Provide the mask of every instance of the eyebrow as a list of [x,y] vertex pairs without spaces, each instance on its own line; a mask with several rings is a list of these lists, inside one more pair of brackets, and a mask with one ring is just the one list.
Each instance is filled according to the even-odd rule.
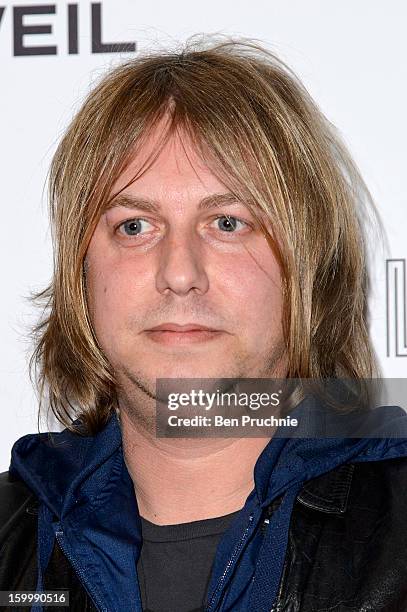
[[[128,194],[119,194],[104,206],[104,212],[113,208],[120,206],[128,208],[134,208],[148,212],[160,212],[160,207],[159,203],[148,198],[135,196]],[[240,202],[236,196],[230,192],[222,193],[212,194],[201,199],[198,205],[198,210],[206,210],[224,205],[228,205],[239,204]]]

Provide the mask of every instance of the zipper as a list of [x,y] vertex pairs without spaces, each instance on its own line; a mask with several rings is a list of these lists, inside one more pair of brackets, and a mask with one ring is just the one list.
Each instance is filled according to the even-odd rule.
[[270,520],[272,514],[274,510],[274,505],[270,505],[266,507],[266,511],[265,512],[266,518],[264,518],[260,526],[260,531],[263,536],[265,536]]
[[268,527],[268,525],[273,514],[278,508],[280,505],[282,501],[282,497],[280,494],[280,496],[273,500],[273,502],[267,506],[265,512],[266,518],[264,518],[262,523],[260,527],[260,530],[263,536],[264,536]]
[[246,539],[248,534],[252,527],[253,523],[254,514],[252,513],[249,517],[249,522],[242,535],[240,540],[235,547],[232,553],[220,578],[213,594],[211,600],[205,609],[205,612],[213,612],[214,608],[214,603],[217,596],[219,592],[222,587],[224,582],[234,563]]
[[268,518],[265,518],[260,527],[260,530],[263,536],[265,535],[267,528],[267,527],[269,523],[270,522]]
[[59,524],[55,533],[57,541],[61,549],[67,558],[74,569],[80,580],[86,592],[92,600],[92,601],[96,608],[102,612],[108,612],[107,608],[99,607],[96,603],[97,599],[85,583],[85,578],[84,580],[85,573],[68,551],[65,547],[63,543],[64,532],[62,530]]

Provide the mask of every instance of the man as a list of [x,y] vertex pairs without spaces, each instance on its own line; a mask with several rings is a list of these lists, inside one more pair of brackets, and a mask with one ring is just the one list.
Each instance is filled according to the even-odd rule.
[[[407,611],[407,530],[406,526],[407,442],[405,437],[309,438],[270,435],[261,437],[159,437],[155,435],[158,379],[372,378],[378,372],[369,337],[366,305],[368,281],[362,224],[363,195],[370,198],[357,171],[330,126],[298,81],[278,59],[254,43],[216,42],[200,48],[189,45],[181,52],[143,55],[112,70],[91,93],[69,127],[53,159],[50,176],[50,200],[56,252],[54,278],[46,292],[48,314],[38,327],[34,358],[41,395],[65,429],[62,433],[26,435],[14,444],[10,471],[2,476],[0,585],[3,590],[69,591],[71,610],[182,612],[271,611]],[[404,412],[396,412],[396,431],[406,431]],[[317,398],[299,404],[305,414],[317,405]]]

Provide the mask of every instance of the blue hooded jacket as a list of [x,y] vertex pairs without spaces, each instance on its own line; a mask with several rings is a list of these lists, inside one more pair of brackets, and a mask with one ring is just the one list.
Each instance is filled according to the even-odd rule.
[[[134,486],[124,461],[120,423],[114,413],[104,429],[94,436],[84,437],[66,430],[56,433],[29,434],[22,437],[13,445],[10,471],[17,474],[39,498],[38,533],[38,591],[42,590],[42,581],[56,538],[98,610],[109,612],[143,612],[136,567],[142,543],[140,520]],[[259,456],[254,469],[254,487],[241,510],[223,536],[218,546],[209,583],[206,612],[270,611],[276,598],[286,552],[290,519],[294,502],[305,482],[346,463],[387,460],[407,455],[407,416],[401,408],[392,406],[373,411],[378,419],[374,438],[290,437],[279,429]],[[283,499],[272,516],[264,537],[260,531],[264,510],[279,495]],[[297,408],[297,414],[308,414],[310,406],[305,399]],[[41,606],[34,606],[31,610],[42,611]]]

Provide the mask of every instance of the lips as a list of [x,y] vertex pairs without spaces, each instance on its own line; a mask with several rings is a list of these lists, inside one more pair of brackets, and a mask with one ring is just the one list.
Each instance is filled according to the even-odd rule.
[[202,331],[218,331],[218,330],[203,325],[197,324],[192,324],[192,323],[181,325],[173,323],[166,323],[159,325],[149,329],[146,331],[169,331],[181,333],[181,332]]
[[208,342],[223,336],[222,330],[218,330],[204,325],[193,323],[189,323],[181,325],[174,323],[164,323],[149,329],[145,330],[147,337],[156,344],[174,350],[180,349],[184,350],[186,345],[193,345],[197,346],[204,345]]

